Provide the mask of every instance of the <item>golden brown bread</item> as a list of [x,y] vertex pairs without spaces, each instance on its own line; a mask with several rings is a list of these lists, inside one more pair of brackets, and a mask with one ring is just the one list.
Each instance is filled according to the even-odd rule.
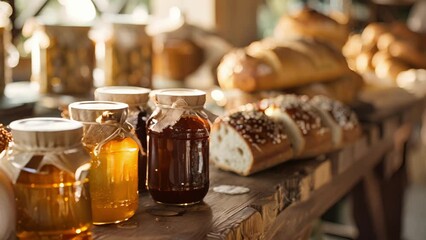
[[306,95],[312,97],[319,95],[323,95],[335,100],[342,102],[346,104],[350,104],[354,102],[357,98],[358,94],[364,86],[364,80],[360,75],[355,72],[351,71],[346,75],[337,79],[330,81],[322,83],[317,83],[311,84],[294,89],[291,91],[297,94]]
[[315,96],[309,100],[309,103],[321,111],[326,113],[332,118],[329,124],[331,128],[336,128],[333,123],[337,123],[338,127],[340,127],[342,136],[341,137],[341,143],[342,145],[350,143],[359,138],[362,134],[358,119],[355,113],[351,109],[340,102],[331,99],[323,96]]
[[345,59],[340,52],[326,45],[315,41],[298,39],[300,40],[291,40],[279,43],[272,40],[267,40],[255,42],[243,49],[237,49],[225,55],[218,67],[218,79],[220,86],[224,89],[238,89],[248,92],[253,92],[263,90],[274,90],[300,86],[308,83],[330,81],[348,73],[349,69]]
[[304,158],[313,156],[330,151],[333,147],[332,137],[330,127],[325,125],[325,124],[319,115],[315,113],[310,104],[306,102],[307,96],[289,95],[281,95],[275,98],[263,100],[261,103],[261,108],[264,108],[266,114],[277,122],[281,122],[285,125],[288,135],[292,143],[294,153],[296,158]]
[[346,56],[351,67],[359,73],[365,75],[370,85],[382,87],[392,86],[396,86],[396,80],[399,74],[410,69],[426,69],[426,42],[422,35],[412,31],[403,23],[399,22],[393,23],[371,23],[365,28],[359,37],[355,36],[350,39],[343,49]]
[[288,15],[281,17],[277,25],[274,30],[274,37],[278,39],[283,40],[298,38],[312,38],[329,44],[339,49],[341,49],[347,40],[349,33],[346,25],[342,24],[331,18],[310,8],[305,8],[300,11],[292,15],[288,16]]
[[217,120],[212,126],[210,150],[210,159],[220,168],[228,171],[232,171],[244,176],[260,171],[288,160],[293,157],[293,152],[291,144],[286,134],[284,125],[273,121],[261,111],[253,105],[246,105],[237,111],[222,117]]
[[319,97],[309,100],[306,96],[286,95],[281,95],[274,98],[270,98],[251,104],[247,104],[233,112],[218,118],[213,125],[210,137],[210,160],[219,168],[246,176],[289,160],[293,158],[301,158],[319,155],[335,150],[359,137],[362,132],[354,113],[347,107],[340,103],[324,97]]

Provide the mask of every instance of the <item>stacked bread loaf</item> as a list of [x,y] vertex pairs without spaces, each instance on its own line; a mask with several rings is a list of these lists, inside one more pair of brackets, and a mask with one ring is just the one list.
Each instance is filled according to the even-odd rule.
[[[277,25],[274,38],[270,38],[255,42],[244,48],[234,50],[224,56],[217,70],[219,85],[224,89],[238,89],[247,93],[252,93],[268,90],[281,90],[312,95],[321,94],[347,102],[352,102],[363,84],[362,78],[350,70],[341,50],[343,43],[347,40],[348,32],[346,26],[340,24],[328,17],[313,10],[305,9],[291,16],[284,16]],[[343,87],[349,94],[342,96],[340,91]],[[318,86],[312,88],[310,84],[320,84],[318,92]],[[339,89],[338,93],[334,89]]]
[[349,30],[347,24],[342,24],[328,16],[306,7],[305,8],[291,15],[285,15],[280,18],[274,30],[274,37],[278,39],[284,39],[311,38],[328,44],[339,49],[343,47],[347,40],[349,35]]
[[311,98],[295,95],[282,95],[275,98],[265,99],[254,104],[248,104],[218,119],[213,125],[211,135],[211,145],[210,154],[212,162],[220,168],[246,176],[294,158],[304,158],[326,153],[339,148],[346,143],[350,142],[360,136],[361,130],[356,116],[349,108],[337,101],[322,96]]
[[384,84],[392,86],[398,85],[397,81],[399,74],[411,69],[426,69],[426,39],[421,34],[413,32],[403,23],[372,23],[365,28],[361,34],[352,35],[343,49],[344,54],[347,58],[351,68],[362,74],[374,73],[380,82],[373,82],[373,84]]
[[243,49],[237,49],[227,54],[222,60],[218,68],[218,80],[221,87],[225,89],[237,88],[247,92],[252,92],[264,90],[290,88],[310,83],[329,81],[340,77],[350,72],[343,55],[329,46],[316,41],[303,39],[283,41],[275,41],[271,39],[266,39],[262,41],[255,42]]

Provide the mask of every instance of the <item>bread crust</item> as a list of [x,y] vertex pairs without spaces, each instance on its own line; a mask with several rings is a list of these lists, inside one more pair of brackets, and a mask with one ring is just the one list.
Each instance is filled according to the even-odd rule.
[[255,42],[244,49],[237,49],[225,55],[217,69],[219,85],[224,89],[239,89],[246,92],[252,92],[264,90],[273,90],[284,89],[299,86],[310,83],[330,81],[346,74],[350,72],[345,59],[341,53],[330,47],[315,41],[305,40],[294,40],[280,43],[269,40]]
[[278,39],[301,38],[312,38],[331,45],[339,49],[341,49],[347,40],[349,33],[347,26],[339,23],[333,19],[310,8],[305,8],[300,11],[292,15],[288,15],[282,16],[274,30],[274,37]]

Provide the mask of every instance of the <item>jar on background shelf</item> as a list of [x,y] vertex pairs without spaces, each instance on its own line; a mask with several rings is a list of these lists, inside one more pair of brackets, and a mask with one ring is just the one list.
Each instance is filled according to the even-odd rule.
[[93,27],[90,36],[96,43],[96,63],[95,86],[133,86],[151,88],[152,76],[152,42],[151,37],[147,35],[146,30],[147,21],[143,19],[137,19],[133,16],[127,15],[108,15],[102,18],[103,22]]
[[17,236],[21,239],[49,239],[70,238],[88,236],[92,223],[90,196],[87,176],[90,168],[90,156],[81,143],[83,131],[81,123],[59,118],[30,118],[15,121],[10,124],[13,137],[13,144],[6,157],[1,163],[3,169],[12,181],[15,194],[17,218],[16,227]]
[[122,102],[129,105],[129,111],[127,120],[133,127],[142,147],[140,150],[138,161],[138,177],[139,181],[138,186],[138,190],[145,190],[146,178],[146,154],[147,144],[146,123],[148,118],[152,112],[148,104],[150,89],[137,87],[115,86],[97,88],[95,91],[95,100],[102,101],[107,101]]
[[86,101],[84,102],[76,102],[69,105],[69,113],[71,119],[83,123],[84,129],[83,144],[90,153],[92,166],[90,170],[90,191],[92,203],[92,209],[93,223],[97,225],[115,223],[125,221],[134,215],[138,207],[138,163],[139,141],[133,133],[132,126],[126,121],[128,114],[128,105],[124,103],[101,101]]
[[206,98],[205,92],[199,90],[187,89],[165,89],[155,91],[154,96],[156,107],[153,113],[147,122],[148,144],[147,187],[149,192],[154,200],[159,203],[179,205],[191,205],[202,201],[208,191],[209,185],[209,142],[210,126],[208,118],[203,108]]
[[93,85],[93,72],[95,64],[95,46],[93,41],[89,38],[88,34],[91,27],[90,25],[83,25],[47,24],[37,23],[36,27],[31,37],[32,41],[31,47],[32,75],[31,77],[32,81],[38,82],[40,86],[40,92],[47,94],[63,94],[87,96],[91,92]]

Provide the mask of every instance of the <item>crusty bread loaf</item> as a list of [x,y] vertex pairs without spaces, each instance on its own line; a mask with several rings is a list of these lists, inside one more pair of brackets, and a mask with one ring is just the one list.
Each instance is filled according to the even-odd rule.
[[361,136],[361,130],[358,119],[356,115],[350,108],[338,101],[328,98],[324,96],[315,96],[308,101],[318,112],[322,116],[325,123],[332,129],[333,133],[333,141],[335,148],[338,148],[345,144],[352,142]]
[[265,99],[259,102],[245,105],[231,113],[217,119],[212,127],[210,147],[210,160],[220,168],[246,176],[294,158],[301,158],[310,157],[329,152],[341,147],[360,136],[360,128],[356,117],[350,109],[340,103],[324,97],[315,97],[310,100],[307,96],[287,95],[281,95],[274,98]]
[[282,95],[275,98],[264,100],[261,103],[261,107],[265,109],[266,114],[277,122],[282,122],[286,127],[287,133],[292,143],[295,154],[295,157],[300,158],[312,157],[313,156],[330,151],[333,147],[332,136],[330,128],[324,123],[320,116],[316,113],[310,104],[306,102],[307,96],[289,95]]
[[247,92],[251,92],[263,90],[274,90],[300,86],[308,83],[329,81],[342,76],[349,72],[346,61],[340,52],[324,44],[310,40],[303,39],[281,42],[277,42],[270,39],[253,43],[244,49],[237,49],[225,55],[218,67],[218,79],[220,86],[224,89],[231,89],[235,88]]
[[220,168],[246,176],[278,164],[287,160],[293,157],[293,151],[283,125],[273,121],[262,111],[253,108],[253,105],[247,105],[242,109],[223,117],[216,121],[213,126],[210,137],[211,141],[210,146],[210,159]]
[[340,101],[346,104],[350,104],[354,102],[357,98],[358,94],[364,86],[364,80],[360,75],[352,71],[344,76],[334,80],[322,83],[317,83],[311,84],[294,89],[291,91],[297,94],[304,95],[311,97],[318,95],[323,95],[328,97],[334,100]]
[[274,30],[274,37],[281,40],[301,38],[312,38],[331,45],[340,50],[348,39],[349,31],[346,24],[341,24],[335,20],[310,8],[305,8],[291,15],[282,16]]

